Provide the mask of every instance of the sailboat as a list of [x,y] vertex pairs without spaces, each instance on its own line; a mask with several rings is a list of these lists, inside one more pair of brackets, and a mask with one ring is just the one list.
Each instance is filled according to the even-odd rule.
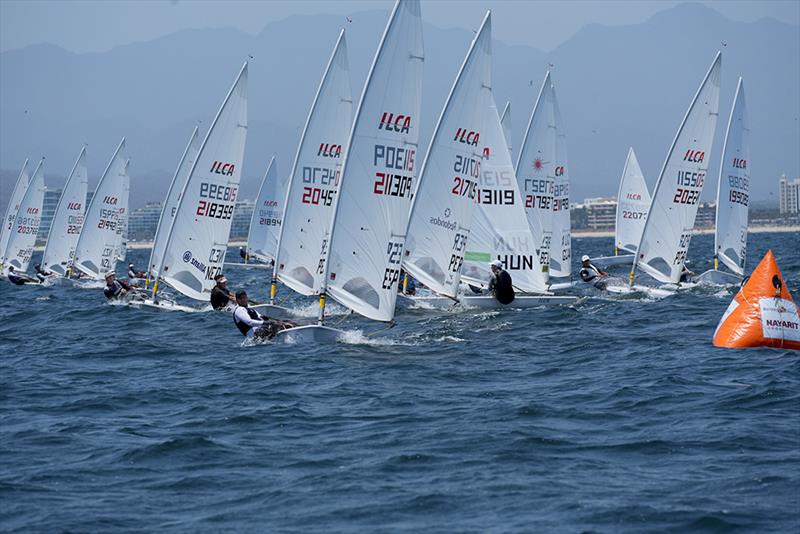
[[472,217],[476,202],[484,155],[481,135],[485,135],[492,101],[491,82],[491,13],[487,12],[458,73],[435,128],[422,167],[413,198],[402,265],[408,273],[436,294],[457,301],[460,287],[461,269],[469,240]]
[[324,269],[320,262],[320,257],[328,242],[334,204],[340,183],[344,153],[353,123],[353,105],[345,30],[341,29],[308,114],[295,156],[285,197],[283,220],[279,229],[270,294],[270,305],[266,310],[267,314],[292,314],[289,309],[276,305],[277,285],[278,280],[298,294],[309,296],[319,294],[324,280]]
[[[215,276],[222,271],[232,219],[238,192],[247,131],[247,94],[248,64],[245,62],[223,102],[204,139],[183,186],[168,233],[161,261],[155,271],[158,275],[153,285],[152,299],[143,300],[142,305],[161,307],[158,298],[159,281],[163,281],[183,295],[196,300],[208,302]],[[163,306],[175,310],[175,305]]]
[[270,160],[259,190],[250,223],[247,244],[247,257],[257,259],[258,263],[246,264],[227,263],[226,265],[243,265],[267,268],[272,267],[277,248],[278,236],[282,222],[284,211],[283,204],[288,183],[288,177],[278,178],[276,158],[273,154]]
[[513,146],[511,140],[512,135],[511,128],[511,105],[509,101],[507,101],[503,110],[500,120],[505,140],[506,145],[508,149],[509,154],[513,154]]
[[29,178],[27,171],[28,159],[26,159],[21,169],[12,192],[0,232],[0,272],[2,272],[4,267],[2,262],[7,244],[14,228],[14,223],[20,204],[28,186]]
[[158,222],[153,241],[150,259],[148,263],[148,271],[146,286],[158,279],[158,270],[162,261],[169,231],[172,225],[183,188],[199,151],[199,129],[196,125],[193,129],[185,149],[182,154],[175,172],[169,186]]
[[347,145],[338,194],[335,199],[328,240],[323,242],[318,268],[323,274],[317,325],[302,326],[279,332],[278,338],[329,341],[337,339],[343,332],[323,325],[327,294],[353,311],[373,320],[389,322],[393,319],[412,190],[415,183],[424,56],[422,37],[422,25],[419,0],[398,0],[394,6],[367,78]]
[[44,158],[42,158],[38,164],[19,204],[6,246],[0,262],[5,268],[12,267],[18,273],[25,273],[29,266],[41,222],[44,196],[45,191],[43,166]]
[[564,129],[555,89],[551,88],[554,124],[556,132],[555,153],[553,172],[554,179],[553,186],[552,237],[550,257],[549,276],[563,279],[571,276],[571,224],[569,190],[569,167],[567,163],[566,135]]
[[[492,98],[488,123],[484,133],[484,157],[477,199],[478,203],[473,218],[469,242],[464,262],[462,279],[472,285],[484,286],[492,274],[487,264],[492,260],[497,259],[503,262],[505,269],[511,274],[514,286],[519,293],[508,307],[521,308],[571,304],[578,299],[573,296],[556,296],[548,291],[547,284],[536,250],[536,242],[529,226],[513,167],[511,156],[506,143],[493,98]],[[460,298],[467,307],[495,308],[502,307],[491,295],[472,295],[468,292]]]
[[[615,221],[615,245],[614,256],[600,257],[592,260],[604,266],[632,264],[644,226],[651,201],[650,195],[642,172],[635,154],[634,149],[630,146],[621,177],[617,200],[617,205]],[[621,251],[629,254],[620,254]]]
[[688,109],[668,153],[653,192],[651,204],[630,274],[629,289],[634,288],[635,276],[637,268],[660,282],[676,285],[680,280],[693,230],[695,218],[707,171],[718,114],[721,61],[721,53],[718,52]]
[[[716,211],[714,268],[703,273],[697,277],[696,282],[715,284],[739,284],[743,280],[746,256],[750,175],[749,164],[749,128],[743,83],[740,76],[738,83],[727,127],[718,180]],[[732,273],[718,270],[720,260]]]
[[84,224],[85,205],[87,196],[88,178],[86,159],[86,146],[84,145],[81,149],[65,184],[54,213],[49,233],[41,262],[42,271],[50,272],[60,277],[69,276],[71,267],[74,260],[78,240]]
[[73,267],[83,273],[92,280],[102,281],[106,272],[114,271],[122,253],[122,248],[125,238],[124,233],[128,211],[129,176],[127,171],[129,160],[125,154],[126,141],[124,137],[120,142],[100,179],[90,203],[85,213],[84,224],[76,245]]
[[555,188],[557,130],[555,120],[555,93],[548,70],[540,89],[526,130],[518,157],[515,170],[520,191],[524,198],[524,205],[529,224],[536,243],[536,249],[545,280],[549,282],[551,258],[551,247],[553,236],[553,211]]

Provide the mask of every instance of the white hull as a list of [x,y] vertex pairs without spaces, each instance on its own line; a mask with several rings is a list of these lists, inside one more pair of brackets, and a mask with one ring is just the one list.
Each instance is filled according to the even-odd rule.
[[267,304],[250,305],[250,308],[258,309],[260,313],[269,317],[274,318],[295,317],[299,315],[292,309],[277,305]]
[[737,275],[723,271],[711,269],[696,277],[693,281],[698,284],[717,285],[724,285],[722,286],[733,285],[737,286],[741,285],[743,278]]
[[224,267],[239,267],[243,268],[266,269],[272,269],[273,266],[265,263],[255,263],[257,262],[250,263],[243,263],[225,262]]
[[528,295],[517,296],[512,303],[505,305],[498,302],[494,297],[487,295],[463,296],[457,301],[446,297],[436,296],[418,296],[398,295],[397,305],[402,308],[421,308],[445,310],[457,307],[467,308],[498,309],[506,308],[515,309],[522,309],[546,306],[571,305],[578,301],[578,297],[572,296],[558,296],[544,295],[540,296]]
[[609,256],[599,257],[591,259],[591,262],[597,264],[601,267],[607,266],[624,265],[632,265],[635,254],[624,254],[626,255]]
[[177,304],[167,300],[160,300],[155,302],[151,299],[145,299],[143,300],[131,300],[128,304],[134,307],[140,308],[145,307],[158,309],[168,311],[177,311],[189,313],[212,311],[211,306],[206,306],[202,308],[197,308],[189,306]]
[[615,294],[631,294],[642,293],[652,298],[664,298],[675,294],[675,290],[662,289],[636,284],[632,286],[624,285],[617,286],[615,285],[610,285],[605,288],[605,291]]
[[325,343],[332,343],[336,342],[344,335],[344,331],[333,328],[319,325],[306,325],[279,331],[275,338],[275,342],[294,343],[306,343],[310,342]]

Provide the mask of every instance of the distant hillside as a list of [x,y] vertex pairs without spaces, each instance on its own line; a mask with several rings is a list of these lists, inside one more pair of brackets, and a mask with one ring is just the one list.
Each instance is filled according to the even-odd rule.
[[[249,94],[250,123],[243,179],[243,196],[253,197],[270,155],[277,152],[281,171],[288,172],[308,109],[340,27],[341,16],[295,16],[270,24],[255,37],[233,29],[185,30],[151,41],[119,47],[105,53],[75,54],[48,44],[0,53],[0,168],[15,178],[22,160],[46,155],[47,182],[56,185],[63,181],[82,143],[87,141],[91,184],[97,180],[120,137],[127,136],[132,162],[132,204],[136,206],[162,197],[193,125],[198,121],[206,129],[244,59],[252,53]],[[507,98],[512,101],[514,145],[517,149],[547,64],[551,63],[568,134],[573,199],[615,193],[628,145],[634,145],[651,188],[679,123],[717,48],[723,48],[723,81],[720,118],[711,171],[714,175],[737,76],[744,75],[751,120],[754,182],[764,185],[753,190],[753,198],[768,198],[780,173],[800,174],[800,125],[800,29],[767,18],[751,24],[730,21],[715,11],[697,4],[684,4],[660,13],[643,24],[611,27],[589,25],[548,55],[529,47],[493,43],[495,97],[501,107]],[[425,70],[422,133],[424,151],[439,111],[473,35],[468,30],[445,30],[425,25]],[[356,14],[347,27],[354,97],[358,97],[388,13],[373,11]],[[12,185],[4,178],[0,190],[0,202],[4,207]]]

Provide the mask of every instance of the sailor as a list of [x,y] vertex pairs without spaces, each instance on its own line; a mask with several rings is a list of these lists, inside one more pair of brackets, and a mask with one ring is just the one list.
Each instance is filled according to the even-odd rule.
[[114,271],[108,271],[105,276],[106,286],[103,291],[108,300],[118,300],[125,296],[129,292],[133,290],[133,289],[129,282],[124,280],[117,280]]
[[681,275],[680,273],[679,283],[688,283],[693,282],[694,277],[696,273],[689,270],[684,264],[682,268]]
[[260,339],[271,339],[280,331],[295,327],[298,325],[290,321],[284,321],[272,319],[266,316],[258,314],[255,310],[248,308],[248,302],[247,293],[243,290],[236,293],[235,298],[237,306],[234,308],[233,317],[235,325],[244,336]]
[[13,266],[8,266],[8,272],[7,277],[10,282],[16,285],[23,285],[27,283],[38,283],[37,281],[28,276],[24,273],[16,273]]
[[249,257],[245,248],[240,246],[239,250],[239,254],[241,258],[245,263],[248,261]]
[[41,264],[37,264],[35,265],[36,277],[42,282],[44,282],[49,276],[53,275],[53,273],[46,270],[41,267]]
[[225,308],[229,302],[235,302],[235,296],[227,289],[227,280],[223,274],[219,274],[214,277],[216,284],[212,289],[210,297],[210,301],[213,309],[218,310]]
[[595,287],[599,289],[605,289],[606,284],[602,279],[609,274],[591,263],[591,258],[587,255],[583,255],[581,259],[582,263],[579,273],[580,277],[583,282],[592,284]]
[[493,274],[490,280],[488,289],[501,304],[509,304],[514,301],[515,295],[511,277],[508,272],[503,269],[503,264],[499,259],[495,259],[490,263],[490,267]]
[[414,278],[407,272],[402,268],[399,276],[400,282],[398,285],[398,293],[404,294],[412,296],[416,295],[416,282]]
[[137,278],[145,278],[147,274],[141,271],[136,271],[133,263],[129,263],[128,268],[128,276],[130,279]]

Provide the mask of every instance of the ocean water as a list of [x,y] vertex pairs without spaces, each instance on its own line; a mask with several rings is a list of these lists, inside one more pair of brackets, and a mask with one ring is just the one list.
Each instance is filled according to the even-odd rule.
[[[800,528],[800,352],[767,349],[733,350],[713,348],[711,336],[734,291],[720,288],[698,288],[658,301],[636,298],[589,300],[573,307],[510,311],[400,311],[392,330],[351,315],[331,320],[348,331],[347,342],[320,346],[270,344],[245,347],[228,313],[185,313],[107,305],[100,290],[59,287],[16,287],[0,282],[0,528],[9,532],[273,531],[278,532],[797,532]],[[800,237],[796,234],[752,234],[747,265],[751,270],[770,247],[796,299],[800,299]],[[232,288],[246,287],[255,299],[267,295],[269,271],[231,267],[227,273]],[[574,239],[574,255],[607,253],[611,239]],[[710,255],[713,237],[695,236],[691,253]],[[285,302],[314,314],[315,303],[293,295]],[[133,251],[128,258],[143,267],[150,251]],[[699,273],[709,264],[698,260],[690,266]]]

